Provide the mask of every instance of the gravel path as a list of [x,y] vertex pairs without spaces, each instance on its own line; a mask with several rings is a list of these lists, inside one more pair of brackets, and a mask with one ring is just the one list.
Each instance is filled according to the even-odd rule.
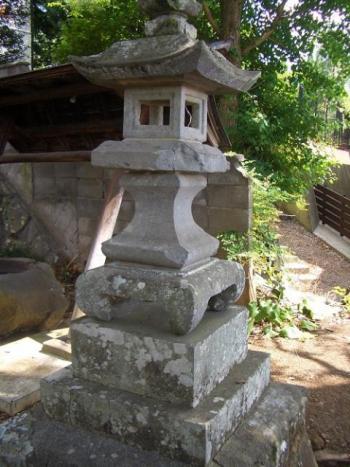
[[288,247],[292,252],[302,260],[309,265],[311,274],[317,277],[308,289],[312,292],[322,295],[326,295],[330,293],[333,287],[338,286],[346,288],[350,288],[350,261],[325,243],[320,239],[311,233],[305,230],[303,226],[294,221],[281,221],[279,228],[281,244]]

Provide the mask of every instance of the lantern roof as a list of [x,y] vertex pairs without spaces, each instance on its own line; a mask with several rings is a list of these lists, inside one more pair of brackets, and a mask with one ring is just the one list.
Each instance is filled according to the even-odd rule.
[[153,19],[147,22],[145,29],[147,37],[135,40],[129,40],[117,42],[101,53],[89,56],[76,56],[70,57],[73,66],[90,81],[99,85],[122,91],[128,87],[139,87],[173,85],[188,85],[199,89],[210,94],[220,94],[236,91],[248,91],[260,76],[260,72],[243,70],[233,64],[220,53],[204,41],[196,39],[197,33],[196,29],[186,21],[186,16],[198,14],[201,7],[199,3],[194,0],[139,0],[140,7],[150,15]]

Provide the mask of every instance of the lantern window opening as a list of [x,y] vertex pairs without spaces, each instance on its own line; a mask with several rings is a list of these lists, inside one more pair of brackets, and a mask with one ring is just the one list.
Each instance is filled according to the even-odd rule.
[[147,101],[140,101],[140,106],[139,121],[139,125],[144,126],[170,126],[170,100],[149,100]]
[[201,126],[201,115],[203,112],[203,103],[200,99],[192,98],[190,96],[186,96],[185,101],[184,111],[184,115],[183,120],[185,128],[191,128],[195,129],[200,130]]

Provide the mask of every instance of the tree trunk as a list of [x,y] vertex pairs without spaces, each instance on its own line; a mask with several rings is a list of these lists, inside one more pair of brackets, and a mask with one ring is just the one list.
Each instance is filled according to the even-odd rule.
[[[242,54],[240,37],[241,19],[243,0],[221,0],[221,22],[222,28],[221,35],[223,39],[233,38],[233,55],[230,57],[232,62],[239,67],[241,66],[242,58]],[[237,114],[239,104],[238,99],[238,94],[234,93],[228,97],[223,97],[219,103],[219,107],[223,122],[225,127],[230,128],[234,127],[236,123],[235,115]]]

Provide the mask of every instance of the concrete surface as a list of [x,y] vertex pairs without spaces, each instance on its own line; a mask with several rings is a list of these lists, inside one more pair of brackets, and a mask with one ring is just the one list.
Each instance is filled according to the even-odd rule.
[[48,335],[43,333],[41,336],[35,335],[31,337],[27,337],[11,342],[0,347],[0,411],[13,415],[31,406],[40,400],[40,382],[41,378],[45,377],[70,364],[70,362],[41,352],[42,346],[40,340]]
[[345,237],[341,237],[339,233],[329,226],[325,224],[324,225],[320,223],[314,231],[313,233],[326,243],[350,260],[350,239]]

